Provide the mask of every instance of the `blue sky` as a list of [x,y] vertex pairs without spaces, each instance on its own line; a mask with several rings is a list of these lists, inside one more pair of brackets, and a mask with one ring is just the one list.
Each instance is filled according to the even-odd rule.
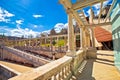
[[[60,4],[59,4],[58,0],[26,0],[1,0],[0,3],[0,34],[3,34],[11,36],[19,36],[19,37],[23,35],[26,37],[30,35],[33,35],[35,38],[35,36],[40,34],[40,32],[48,32],[50,29],[55,28],[55,29],[58,33],[60,29],[66,27],[67,27],[67,15],[62,5]],[[94,6],[93,5],[93,10],[94,8],[96,15],[99,11],[99,4],[98,4]],[[89,6],[88,8],[84,8],[84,11],[87,17],[89,14]],[[112,0],[108,0],[105,4],[110,4]]]

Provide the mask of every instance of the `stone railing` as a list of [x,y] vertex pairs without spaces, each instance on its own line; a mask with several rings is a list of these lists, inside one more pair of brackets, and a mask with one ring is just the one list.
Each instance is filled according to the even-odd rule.
[[81,65],[84,59],[85,54],[86,53],[82,51],[84,50],[80,50],[76,52],[76,56],[74,58],[74,64],[73,62],[74,66],[73,64],[74,72],[75,75],[78,71],[78,69]]
[[14,77],[8,80],[59,80],[64,79],[62,80],[67,79],[68,79],[72,76],[71,67],[72,57],[65,56],[62,58],[52,62],[40,67],[26,73],[24,73],[21,75]]
[[55,47],[53,46],[51,50],[51,47],[48,47],[44,46],[46,47],[38,46],[40,47],[36,46],[31,47],[33,46],[15,46],[15,48],[22,50],[26,50],[24,49],[31,50],[37,50],[50,51],[55,51],[61,53],[65,53],[67,51],[67,47],[65,46],[59,47]]
[[59,59],[52,62],[39,67],[33,70],[22,74],[18,76],[14,77],[8,80],[69,80],[73,77],[72,76],[76,75],[77,71],[78,73],[79,66],[80,68],[83,61],[85,59],[83,58],[84,54],[83,50],[79,51],[75,54],[77,55],[73,57],[67,56],[65,56]]
[[43,65],[50,62],[51,61],[49,61],[45,59],[40,58],[36,56],[34,56],[25,52],[19,50],[9,47],[3,47],[3,50],[5,50],[11,53],[23,58],[33,63],[34,66],[38,66]]
[[0,78],[3,80],[6,80],[10,78],[21,74],[21,73],[18,72],[4,65],[0,64],[0,73],[3,73],[1,75],[5,76]]

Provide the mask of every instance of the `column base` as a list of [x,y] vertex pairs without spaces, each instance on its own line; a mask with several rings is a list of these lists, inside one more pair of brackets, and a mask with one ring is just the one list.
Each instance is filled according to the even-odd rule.
[[97,53],[97,49],[95,48],[88,48],[86,52],[86,54],[87,58],[92,59],[90,58],[95,59],[97,58],[97,54],[95,53]]

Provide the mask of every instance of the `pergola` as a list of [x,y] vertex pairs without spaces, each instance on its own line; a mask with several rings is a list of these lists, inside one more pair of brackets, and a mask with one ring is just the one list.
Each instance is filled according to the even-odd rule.
[[[77,1],[73,3],[72,0],[59,0],[60,2],[64,7],[68,15],[68,23],[69,27],[68,28],[68,55],[74,55],[75,49],[75,43],[74,43],[75,41],[74,36],[75,38],[74,34],[73,25],[73,21],[72,21],[74,18],[77,23],[80,29],[80,34],[81,38],[80,36],[81,49],[86,49],[91,48],[89,47],[95,48],[95,44],[94,31],[94,27],[99,26],[106,25],[110,25],[111,23],[112,22],[108,21],[111,11],[115,3],[115,0],[113,0],[113,2],[109,10],[105,19],[103,20],[105,21],[101,21],[101,16],[103,9],[103,2],[108,1],[106,0],[75,0]],[[94,23],[93,18],[94,20],[94,16],[92,8],[93,4],[94,5],[98,3],[100,3],[100,11],[98,17],[98,21]],[[89,6],[90,8],[90,14],[89,23],[87,20],[85,16],[85,14],[83,10],[83,8],[84,8]],[[90,45],[92,42],[92,46]]]
[[[94,32],[93,28],[97,26],[108,25],[112,23],[108,21],[108,19],[113,8],[116,3],[117,0],[113,0],[113,2],[110,8],[104,21],[101,21],[101,17],[103,6],[103,2],[107,0],[76,0],[75,4],[74,2],[73,4],[71,0],[60,0],[60,2],[64,7],[68,15],[68,25],[69,23],[68,32],[68,48],[67,55],[57,60],[42,66],[37,68],[33,70],[22,74],[14,77],[8,80],[78,80],[75,77],[78,72],[81,73],[82,73],[84,67],[89,59],[85,59],[86,56],[94,58],[96,57],[91,55],[96,55],[96,53],[92,53],[95,51],[92,50],[95,50],[95,45]],[[81,45],[81,50],[80,50],[76,52],[75,49],[75,38],[73,27],[73,19],[75,19],[75,20],[79,26],[81,32],[80,33],[81,39],[80,37]],[[98,20],[95,24],[94,22],[92,8],[91,6],[98,3],[102,4],[101,5],[100,8],[100,12],[98,16]],[[90,6],[90,22],[87,21],[85,16],[84,13],[83,8],[89,6]],[[89,55],[90,51],[86,51],[90,49],[92,51]],[[115,8],[119,8],[120,6],[119,6]],[[115,19],[115,21],[119,21]],[[92,44],[92,45],[90,44],[91,42]],[[117,15],[116,17],[118,17]],[[90,65],[89,67],[91,67]],[[93,76],[92,77],[93,79]]]

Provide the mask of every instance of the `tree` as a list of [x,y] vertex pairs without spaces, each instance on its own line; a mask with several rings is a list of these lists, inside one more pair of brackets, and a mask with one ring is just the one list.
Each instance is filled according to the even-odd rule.
[[53,40],[52,43],[54,46],[56,44],[55,40]]
[[56,45],[60,47],[60,46],[64,46],[65,45],[65,41],[63,40],[59,40]]
[[40,36],[42,37],[46,37],[48,35],[45,33],[41,33]]
[[56,30],[55,32],[54,28],[50,31],[50,35],[56,35]]
[[39,34],[35,37],[38,38],[40,37],[40,34]]
[[33,35],[31,34],[27,37],[29,38],[33,38]]
[[68,29],[64,28],[60,31],[60,34],[67,34],[67,30]]
[[75,27],[74,25],[74,32],[76,33],[80,33],[80,29],[77,24]]
[[22,35],[21,38],[24,39],[24,35]]

